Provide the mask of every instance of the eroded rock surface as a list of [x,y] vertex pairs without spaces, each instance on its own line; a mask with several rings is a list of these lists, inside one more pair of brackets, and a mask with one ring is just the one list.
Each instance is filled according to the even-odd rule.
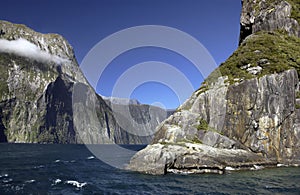
[[164,174],[168,172],[204,173],[206,172],[223,173],[227,167],[231,167],[235,169],[252,168],[263,165],[264,166],[276,165],[278,163],[291,165],[296,164],[300,164],[300,149],[299,109],[295,109],[295,92],[298,91],[298,81],[297,72],[292,69],[279,74],[273,74],[262,77],[244,81],[238,84],[232,85],[221,85],[200,94],[197,92],[171,116],[158,127],[158,131],[151,145],[136,154],[132,159],[128,168],[132,170],[153,174]]
[[158,126],[156,134],[151,145],[136,154],[131,160],[128,169],[151,174],[164,174],[168,172],[181,173],[222,173],[227,170],[242,169],[257,169],[267,166],[274,166],[280,164],[300,166],[300,107],[299,76],[300,70],[299,25],[296,19],[291,18],[292,9],[297,9],[298,3],[292,5],[286,1],[252,1],[244,0],[241,17],[241,24],[240,45],[236,52],[207,78],[199,89],[182,105],[178,108],[176,112]]
[[289,33],[289,35],[292,35],[300,37],[300,27],[299,23],[296,19],[291,17],[292,5],[297,6],[299,2],[292,0],[288,1],[276,0],[242,0],[242,9],[240,21],[240,43],[248,36],[257,32],[262,31],[272,31],[276,30],[283,29]]

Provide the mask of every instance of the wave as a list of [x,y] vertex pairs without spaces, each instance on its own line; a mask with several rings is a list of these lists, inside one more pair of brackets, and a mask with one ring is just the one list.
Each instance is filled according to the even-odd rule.
[[91,160],[89,159],[94,159],[96,157],[92,156],[90,156],[85,159]]
[[64,183],[68,184],[78,187],[76,188],[81,188],[86,185],[88,184],[85,182],[81,183],[77,181],[71,180],[69,180]]
[[32,179],[33,180],[28,180],[24,182],[26,183],[32,183],[36,182],[36,181]]
[[0,175],[0,178],[4,177],[8,177],[8,174],[2,174],[4,175]]

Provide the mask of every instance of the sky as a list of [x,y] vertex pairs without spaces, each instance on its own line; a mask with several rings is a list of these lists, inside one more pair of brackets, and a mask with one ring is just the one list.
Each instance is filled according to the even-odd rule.
[[[152,25],[171,28],[187,34],[199,42],[210,54],[217,65],[225,61],[238,46],[239,28],[239,22],[241,6],[241,0],[90,0],[76,0],[72,1],[60,0],[16,0],[14,1],[2,1],[0,9],[1,20],[24,24],[38,32],[47,33],[58,33],[65,37],[73,47],[79,64],[84,69],[84,61],[95,46],[116,33],[126,29],[144,25]],[[198,89],[204,77],[202,73],[188,56],[183,56],[174,49],[168,49],[156,46],[146,46],[138,47],[127,50],[114,57],[107,65],[99,64],[103,59],[94,60],[93,69],[98,70],[100,66],[105,66],[104,71],[100,73],[95,89],[102,96],[116,96],[136,99],[143,103],[156,105],[167,108],[176,108],[181,104],[191,95],[191,91]],[[132,35],[118,43],[113,43],[104,51],[104,55],[136,40],[147,38],[150,32],[144,34]],[[158,33],[157,38],[158,42],[168,41],[169,36],[162,36]],[[189,52],[197,55],[198,50],[191,47]],[[200,69],[204,70],[206,68],[204,64]],[[86,74],[87,80],[92,75]],[[186,48],[184,43],[179,43]]]

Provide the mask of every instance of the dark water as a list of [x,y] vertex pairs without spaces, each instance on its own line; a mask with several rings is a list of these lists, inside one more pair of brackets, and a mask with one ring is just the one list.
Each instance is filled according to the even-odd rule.
[[[47,145],[25,144],[0,144],[0,194],[300,194],[300,168],[279,168],[267,169],[256,171],[243,171],[230,173],[222,175],[207,174],[205,175],[179,175],[171,174],[163,176],[152,176],[134,173],[121,170],[112,167],[93,157],[89,150],[83,145]],[[135,150],[141,149],[141,146],[126,146]]]

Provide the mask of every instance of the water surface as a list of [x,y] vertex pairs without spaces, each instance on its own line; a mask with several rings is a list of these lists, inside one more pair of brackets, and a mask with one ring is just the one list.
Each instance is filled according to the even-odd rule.
[[[289,167],[266,169],[255,171],[242,171],[229,173],[222,175],[209,174],[199,175],[180,175],[170,174],[163,176],[154,176],[135,173],[117,169],[110,166],[97,159],[84,145],[61,145],[15,144],[0,144],[0,194],[28,194],[32,193],[47,194],[300,194],[300,168]],[[138,150],[144,147],[143,146],[126,146],[127,149]]]

